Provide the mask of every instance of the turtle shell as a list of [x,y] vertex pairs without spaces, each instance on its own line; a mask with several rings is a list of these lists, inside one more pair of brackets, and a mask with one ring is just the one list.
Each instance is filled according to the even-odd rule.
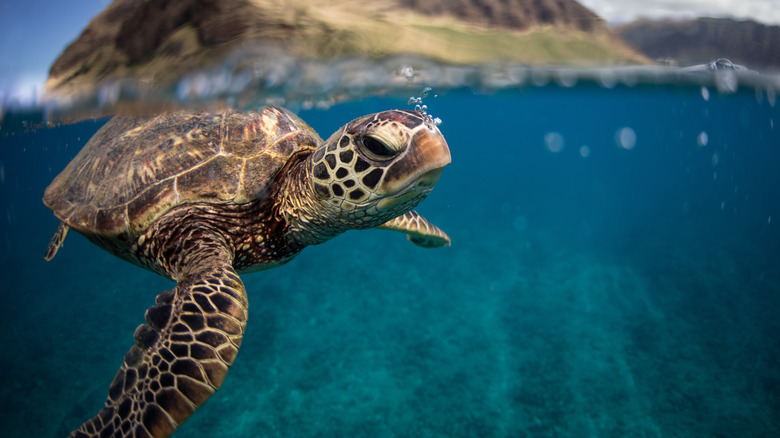
[[167,113],[151,118],[116,117],[103,126],[46,189],[43,201],[59,219],[83,234],[128,240],[138,236],[158,218],[179,205],[194,203],[221,204],[241,204],[265,197],[271,189],[276,176],[293,153],[303,148],[312,150],[323,141],[312,129],[295,115],[281,108],[268,107],[257,113],[224,112],[220,114],[198,113]]

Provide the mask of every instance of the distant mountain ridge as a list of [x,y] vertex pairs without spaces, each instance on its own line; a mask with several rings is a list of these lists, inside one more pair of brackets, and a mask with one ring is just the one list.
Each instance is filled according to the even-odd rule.
[[600,17],[585,7],[573,0],[399,0],[400,4],[422,14],[431,15],[449,15],[457,17],[465,21],[512,29],[524,30],[536,25],[555,25],[567,27],[587,32],[606,29],[604,22]]
[[670,20],[654,20],[642,19],[613,29],[614,32],[626,42],[652,59],[669,58],[675,60],[681,65],[690,65],[706,63],[719,58],[726,58],[735,63],[754,68],[762,68],[780,70],[780,26],[770,26],[752,21],[741,21],[724,18],[700,18],[695,20],[674,21]]
[[504,60],[528,64],[591,65],[647,63],[646,59],[614,36],[599,17],[573,0],[211,0],[116,0],[89,23],[77,40],[70,44],[52,65],[46,87],[48,94],[63,94],[94,89],[101,82],[130,77],[156,87],[192,70],[209,66],[235,48],[257,43],[277,47],[299,58],[333,59],[354,56],[377,59],[398,54],[417,55],[448,63],[467,64]]

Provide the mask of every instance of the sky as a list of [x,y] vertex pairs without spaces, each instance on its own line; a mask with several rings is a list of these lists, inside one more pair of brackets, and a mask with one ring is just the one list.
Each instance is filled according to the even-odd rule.
[[[56,58],[69,43],[76,39],[91,19],[109,4],[111,0],[0,0],[0,108],[4,101],[35,101],[39,96],[51,65]],[[780,25],[780,9],[777,5],[779,0],[579,0],[579,2],[595,12],[611,24],[621,24],[642,16],[654,18],[689,18],[701,16],[727,17],[756,20],[767,24]]]
[[110,0],[0,0],[0,104],[5,100],[27,100],[39,93],[48,74],[49,67],[70,42],[76,39],[92,18],[110,4]]
[[622,24],[641,17],[682,19],[706,16],[711,17],[725,17],[741,19],[751,19],[767,24],[780,25],[780,3],[776,0],[578,0],[578,2],[595,12],[611,24]]

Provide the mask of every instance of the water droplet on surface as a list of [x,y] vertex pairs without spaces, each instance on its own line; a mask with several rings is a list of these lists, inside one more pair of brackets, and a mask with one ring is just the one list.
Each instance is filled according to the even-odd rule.
[[565,88],[570,88],[576,85],[578,80],[577,74],[575,70],[566,68],[562,68],[555,72],[555,82],[559,85]]
[[715,83],[717,88],[719,92],[724,93],[730,94],[736,92],[739,86],[738,82],[738,78],[735,70],[717,70],[714,74]]
[[609,69],[605,69],[599,73],[597,79],[600,85],[605,88],[609,89],[613,88],[617,85],[618,79],[617,74],[613,70]]
[[414,69],[411,65],[403,64],[399,69],[399,75],[407,79],[407,80],[411,80],[415,78],[415,73]]
[[538,69],[535,69],[530,71],[530,80],[533,85],[540,87],[546,86],[549,82],[549,77],[547,73]]
[[714,71],[736,70],[736,68],[733,63],[733,62],[726,58],[720,58],[715,61],[709,65],[709,68]]
[[116,104],[119,99],[120,91],[120,87],[119,83],[115,82],[111,82],[100,87],[98,91],[98,105],[102,107],[107,106],[112,106]]
[[584,145],[582,146],[581,146],[579,151],[581,156],[581,157],[586,158],[590,155],[590,150],[588,146]]

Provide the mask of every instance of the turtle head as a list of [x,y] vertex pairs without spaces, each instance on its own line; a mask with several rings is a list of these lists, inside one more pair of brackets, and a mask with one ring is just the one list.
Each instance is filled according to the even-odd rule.
[[319,200],[342,221],[355,228],[366,228],[375,227],[412,209],[427,196],[441,175],[443,167],[451,161],[448,145],[438,128],[416,112],[403,110],[391,110],[358,118],[341,128],[312,154],[311,173],[314,190]]

